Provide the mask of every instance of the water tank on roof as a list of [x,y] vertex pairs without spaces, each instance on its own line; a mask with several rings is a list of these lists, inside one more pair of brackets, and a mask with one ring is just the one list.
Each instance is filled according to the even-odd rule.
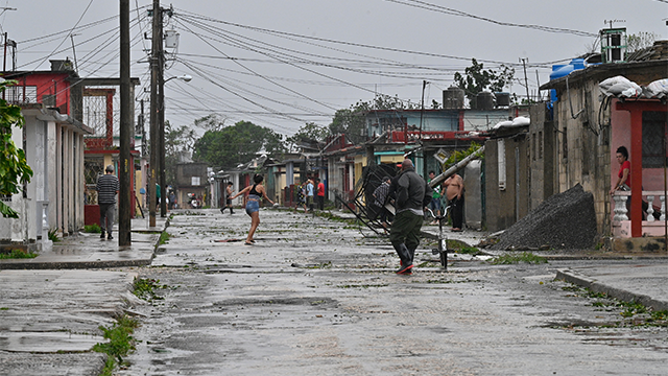
[[496,106],[499,107],[509,107],[510,105],[510,93],[504,92],[496,92],[498,93],[494,93],[496,101]]
[[567,75],[576,70],[585,69],[585,59],[572,59],[569,65],[552,65],[552,72],[550,75],[550,80],[556,79]]
[[477,94],[476,99],[476,109],[479,110],[491,110],[494,108],[494,104],[495,98],[494,94],[490,92],[481,92]]
[[451,87],[443,91],[443,109],[454,109],[456,110],[464,108],[464,102],[465,94],[464,90],[457,87]]

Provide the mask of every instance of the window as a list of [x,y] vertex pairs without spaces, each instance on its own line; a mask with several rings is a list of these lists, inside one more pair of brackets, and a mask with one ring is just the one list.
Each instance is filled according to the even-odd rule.
[[663,145],[666,129],[667,112],[660,112],[644,111],[642,118],[642,162],[643,168],[662,168],[664,165],[665,151]]
[[562,140],[562,158],[565,160],[569,159],[568,158],[568,142],[567,131],[567,127],[563,127]]
[[15,104],[28,103],[37,103],[37,86],[11,86],[6,89],[6,98],[7,102]]
[[505,145],[505,139],[499,139],[497,144],[498,150],[498,185],[500,190],[505,190],[506,186],[506,168]]
[[543,136],[542,131],[539,131],[538,138],[538,142],[537,140],[538,146],[538,159],[541,160],[543,159]]

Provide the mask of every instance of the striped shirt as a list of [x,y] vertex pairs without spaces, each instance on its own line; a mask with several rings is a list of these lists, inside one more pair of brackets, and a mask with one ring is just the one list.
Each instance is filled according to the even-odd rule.
[[98,204],[116,204],[116,194],[119,190],[119,180],[115,175],[111,174],[106,174],[99,177],[97,182],[96,189],[98,192]]

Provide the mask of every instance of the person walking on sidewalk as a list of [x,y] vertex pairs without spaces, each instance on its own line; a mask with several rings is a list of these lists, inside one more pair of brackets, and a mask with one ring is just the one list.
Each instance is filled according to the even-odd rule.
[[317,191],[316,195],[317,199],[318,207],[319,210],[324,210],[325,192],[325,186],[323,182],[318,178],[316,178],[317,187]]
[[391,227],[390,236],[390,240],[401,260],[401,267],[396,273],[405,275],[412,274],[413,262],[414,254],[419,244],[420,240],[419,234],[424,218],[424,210],[426,191],[428,195],[427,199],[431,200],[431,189],[427,190],[428,187],[424,179],[418,175],[415,171],[414,165],[410,159],[405,159],[402,164],[400,176],[393,180],[391,189],[396,195],[395,205],[396,209],[396,215]]
[[248,192],[248,196],[246,206],[246,212],[251,218],[251,226],[246,240],[244,245],[251,245],[255,242],[253,238],[255,232],[260,223],[259,212],[260,202],[263,198],[270,202],[272,205],[276,205],[267,195],[264,186],[262,185],[263,179],[263,175],[256,174],[254,177],[254,185],[245,188],[235,195],[230,198],[234,199],[239,196]]
[[105,170],[106,173],[98,178],[96,186],[96,190],[98,191],[98,202],[100,210],[100,215],[101,239],[105,239],[105,230],[107,234],[107,239],[111,240],[113,239],[112,232],[113,227],[116,201],[116,195],[118,194],[120,185],[117,177],[113,174],[114,170],[113,165],[108,165]]
[[458,232],[462,231],[463,225],[464,185],[462,177],[455,173],[449,177],[443,184],[446,188],[446,195],[451,207],[452,231],[454,232]]

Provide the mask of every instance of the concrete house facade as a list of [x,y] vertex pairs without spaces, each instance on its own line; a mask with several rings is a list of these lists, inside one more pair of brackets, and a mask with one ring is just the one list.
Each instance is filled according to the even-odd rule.
[[[615,197],[610,196],[609,191],[616,181],[619,165],[614,158],[618,146],[626,146],[630,154],[632,185],[632,207],[640,207],[642,201],[653,201],[653,207],[662,207],[658,196],[664,196],[664,174],[663,163],[666,157],[661,140],[666,131],[666,114],[668,110],[665,99],[647,97],[640,95],[623,98],[601,96],[599,83],[610,77],[622,76],[641,86],[645,86],[656,80],[668,78],[668,60],[648,60],[596,65],[575,71],[566,76],[543,85],[540,89],[555,89],[558,99],[554,104],[553,117],[546,116],[543,122],[532,122],[532,134],[540,134],[537,138],[542,144],[545,160],[542,164],[532,164],[532,184],[542,187],[544,195],[562,192],[580,183],[586,191],[592,192],[594,196],[598,230],[600,234],[618,237],[636,237],[659,234],[651,227],[662,227],[659,232],[663,234],[663,226],[643,219],[642,210],[632,210],[632,217],[627,219],[625,207],[616,214]],[[625,202],[629,193],[620,193],[618,201]]]
[[5,72],[2,78],[15,80],[19,83],[5,92],[5,99],[9,102],[20,106],[26,121],[25,128],[13,130],[13,139],[18,146],[22,145],[26,153],[27,161],[33,170],[34,174],[25,191],[25,195],[19,194],[5,199],[7,204],[20,213],[20,219],[0,218],[0,239],[4,242],[24,242],[33,243],[49,230],[56,230],[62,234],[68,234],[76,231],[84,225],[84,136],[92,133],[91,129],[72,116],[74,99],[71,88],[79,78],[67,65],[67,61],[52,61],[52,70],[36,72]]

